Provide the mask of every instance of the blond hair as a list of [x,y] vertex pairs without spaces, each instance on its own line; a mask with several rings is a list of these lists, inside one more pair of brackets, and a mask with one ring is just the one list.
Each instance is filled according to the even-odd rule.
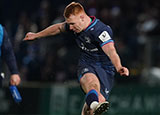
[[72,15],[76,15],[80,13],[80,12],[84,12],[84,8],[83,7],[80,3],[73,2],[71,3],[67,6],[66,7],[64,11],[64,14],[63,14],[65,18],[69,18],[71,14]]

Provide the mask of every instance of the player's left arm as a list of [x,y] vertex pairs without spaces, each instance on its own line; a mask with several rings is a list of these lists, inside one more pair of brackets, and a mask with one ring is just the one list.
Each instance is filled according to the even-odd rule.
[[110,42],[102,46],[102,48],[105,53],[110,59],[115,67],[118,73],[120,73],[121,76],[128,76],[129,75],[129,71],[125,66],[124,68],[121,64],[121,61],[119,55],[118,55],[114,45],[114,42]]

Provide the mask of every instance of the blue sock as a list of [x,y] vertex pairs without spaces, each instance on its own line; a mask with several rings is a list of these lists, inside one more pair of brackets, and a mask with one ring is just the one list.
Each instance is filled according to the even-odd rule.
[[98,94],[96,90],[93,89],[89,91],[86,95],[86,102],[89,107],[90,107],[91,103],[94,101],[100,102],[98,100]]

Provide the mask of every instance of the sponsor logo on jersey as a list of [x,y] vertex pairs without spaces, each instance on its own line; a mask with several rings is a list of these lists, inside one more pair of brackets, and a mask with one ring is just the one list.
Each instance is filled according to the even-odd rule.
[[89,49],[85,47],[86,46],[82,43],[78,46],[83,50],[91,52],[98,51],[98,48]]
[[103,31],[99,36],[99,39],[103,42],[105,42],[111,39],[111,38],[107,31]]
[[91,41],[89,37],[85,36],[86,43],[91,43]]

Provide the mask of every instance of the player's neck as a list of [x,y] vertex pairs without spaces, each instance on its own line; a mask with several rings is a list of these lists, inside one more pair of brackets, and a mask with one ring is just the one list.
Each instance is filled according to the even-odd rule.
[[84,29],[85,29],[89,26],[92,21],[92,19],[88,16],[86,16],[85,20]]

